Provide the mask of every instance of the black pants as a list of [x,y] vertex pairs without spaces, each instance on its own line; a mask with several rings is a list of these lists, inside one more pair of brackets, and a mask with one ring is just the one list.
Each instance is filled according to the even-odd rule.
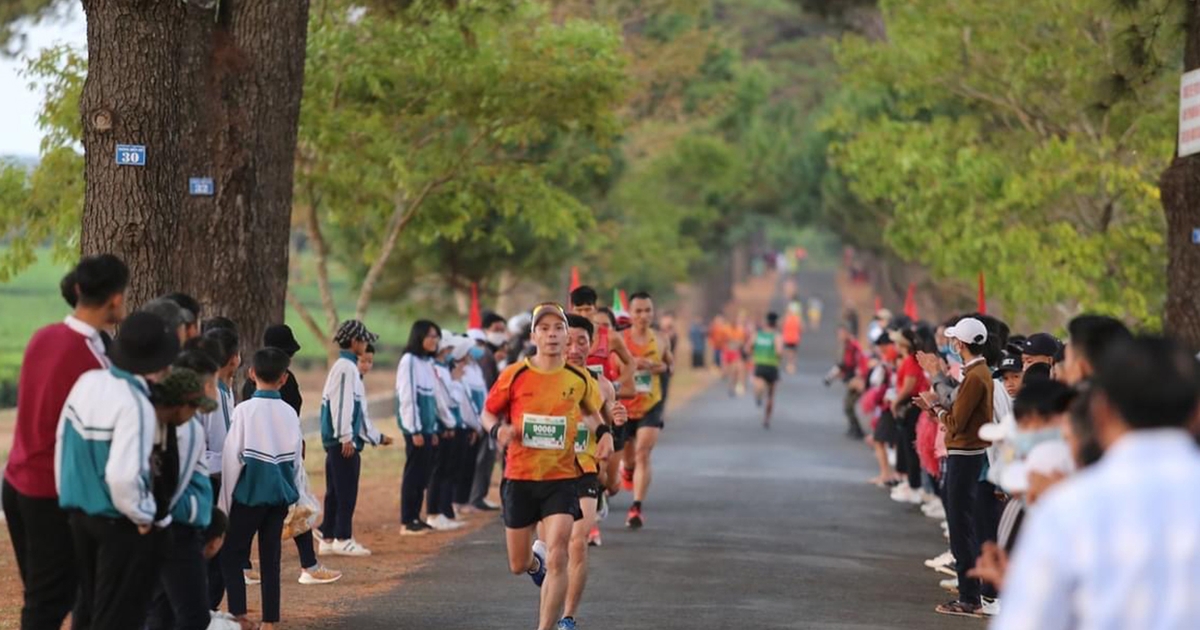
[[134,524],[127,519],[92,516],[79,512],[72,512],[69,519],[77,562],[79,582],[79,597],[72,615],[72,630],[126,630],[142,627],[146,620],[163,553],[170,544],[170,532],[156,529],[141,535]]
[[439,514],[452,519],[456,517],[453,508],[453,502],[460,459],[462,454],[459,432],[455,431],[452,437],[442,437],[436,450],[426,500],[426,510],[429,515]]
[[455,489],[453,502],[459,504],[466,504],[470,503],[477,462],[478,447],[480,442],[485,441],[484,437],[478,437],[473,445],[470,440],[472,435],[478,435],[473,431],[463,431],[460,449],[460,462]]
[[[219,610],[225,594],[225,584],[221,565],[222,551],[218,551],[217,555],[208,561],[207,572],[207,589],[209,610]],[[213,501],[214,507],[219,502],[222,479],[220,474],[210,476],[214,496]]]
[[843,400],[843,410],[848,423],[848,434],[856,438],[862,438],[864,434],[857,415],[856,407],[862,393],[851,388],[847,387]]
[[280,621],[280,605],[281,537],[288,506],[260,506],[252,507],[234,502],[229,517],[229,527],[222,556],[222,569],[227,591],[229,613],[236,616],[243,615],[247,613],[246,586],[243,574],[245,563],[249,561],[252,541],[257,534],[260,566],[263,621],[272,623]]
[[497,456],[497,447],[490,437],[482,436],[477,443],[476,458],[471,489],[468,503],[477,505],[483,502],[489,493]]
[[326,540],[348,540],[352,538],[352,524],[358,496],[361,467],[361,456],[357,452],[350,458],[343,457],[340,447],[326,447],[325,473],[326,481],[326,492],[324,502],[325,516],[319,531]]
[[981,485],[979,478],[986,460],[986,454],[972,455],[958,455],[952,454],[947,457],[945,480],[945,505],[952,553],[955,557],[959,583],[959,601],[978,605],[980,601],[980,581],[967,575],[974,567],[981,546],[975,514]]
[[403,472],[401,492],[401,521],[406,524],[420,520],[421,505],[429,484],[435,449],[431,444],[432,436],[424,436],[424,445],[420,447],[414,446],[411,436],[405,435],[406,449],[406,460]]
[[181,524],[174,524],[169,527],[170,540],[164,554],[147,623],[146,630],[205,630],[211,621],[207,600],[207,566],[203,556],[204,540],[203,531],[195,527]]
[[22,495],[5,480],[2,491],[3,510],[24,588],[24,603],[21,613],[21,628],[37,630],[58,630],[75,603],[78,585],[76,563],[67,513],[59,507],[57,498],[36,498]]
[[916,447],[917,427],[921,411],[914,405],[908,405],[902,409],[902,415],[897,418],[898,439],[897,448],[897,470],[907,475],[909,487],[914,490],[921,489],[921,466]]
[[[1000,520],[1005,505],[996,497],[996,486],[988,481],[980,481],[973,513],[975,520],[975,527],[980,546],[986,542],[997,542]],[[989,583],[982,583],[981,590],[982,595],[991,598],[998,597],[998,591]]]

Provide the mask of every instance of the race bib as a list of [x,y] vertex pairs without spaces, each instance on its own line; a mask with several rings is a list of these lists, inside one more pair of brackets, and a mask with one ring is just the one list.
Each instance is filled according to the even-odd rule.
[[589,436],[587,424],[583,422],[579,422],[577,426],[577,433],[574,445],[574,449],[577,454],[586,452],[587,450]]
[[652,391],[652,374],[648,372],[636,372],[634,378],[635,392],[639,394],[650,394]]
[[522,444],[525,448],[548,450],[561,450],[565,448],[566,426],[566,418],[561,416],[549,416],[530,414],[525,414],[522,425]]

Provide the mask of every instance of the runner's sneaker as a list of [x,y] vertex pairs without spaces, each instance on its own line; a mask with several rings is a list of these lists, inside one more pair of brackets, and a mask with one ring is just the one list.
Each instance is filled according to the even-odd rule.
[[419,536],[427,534],[431,531],[432,528],[422,521],[418,520],[404,525],[401,532],[401,536]]
[[588,536],[588,545],[592,547],[602,547],[602,540],[600,531],[598,527],[593,527]]
[[640,529],[644,523],[640,506],[633,506],[628,510],[626,525],[629,529]]
[[533,543],[532,548],[533,554],[538,563],[538,567],[534,571],[528,572],[536,586],[541,587],[545,579],[547,571],[546,563],[547,551],[547,547],[543,541],[538,540]]
[[621,482],[621,488],[630,493],[634,490],[633,481],[634,483],[634,471],[628,469],[622,464],[620,468]]
[[246,569],[243,571],[245,584],[249,586],[257,585],[261,583],[261,575],[258,570],[250,569]]
[[303,569],[298,581],[303,585],[311,585],[326,584],[335,582],[342,577],[342,572],[331,570],[319,564],[311,569]]
[[556,630],[576,630],[577,626],[575,620],[571,617],[565,617],[559,621],[556,627]]
[[332,554],[337,556],[360,557],[370,556],[372,551],[360,545],[352,538],[344,541],[334,541]]

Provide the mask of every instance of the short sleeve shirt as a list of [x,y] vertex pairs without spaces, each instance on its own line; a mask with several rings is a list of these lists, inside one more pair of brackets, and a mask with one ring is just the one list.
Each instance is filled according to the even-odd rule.
[[568,366],[552,371],[540,371],[527,359],[507,368],[501,373],[488,396],[486,410],[499,417],[508,416],[516,434],[507,449],[505,478],[512,480],[545,481],[578,478],[581,473],[576,456],[575,444],[578,437],[578,426],[583,419],[585,406],[590,410],[599,410],[602,403],[598,384],[584,369]]
[[912,397],[930,389],[930,385],[927,377],[914,356],[910,354],[909,356],[905,357],[898,369],[896,376],[896,386],[900,388],[909,377],[914,377],[916,385],[912,393]]

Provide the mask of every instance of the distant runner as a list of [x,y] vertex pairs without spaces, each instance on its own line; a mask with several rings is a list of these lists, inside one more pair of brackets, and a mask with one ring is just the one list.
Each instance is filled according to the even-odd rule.
[[764,408],[763,429],[769,429],[773,406],[776,383],[779,379],[779,363],[783,348],[783,339],[777,330],[778,315],[772,311],[766,318],[766,327],[756,332],[753,343],[753,359],[755,366],[755,403]]
[[643,291],[631,296],[630,307],[634,325],[624,333],[624,341],[634,356],[637,369],[635,376],[636,397],[626,405],[629,411],[624,456],[625,467],[622,473],[626,480],[632,480],[634,501],[627,515],[627,528],[638,529],[643,526],[642,506],[651,481],[651,454],[663,426],[660,375],[668,370],[673,359],[666,340],[660,337],[650,326],[654,318],[654,307],[651,296]]
[[789,308],[787,316],[784,318],[782,336],[784,347],[783,355],[788,373],[791,374],[796,372],[798,355],[798,349],[802,339],[803,327],[803,322],[801,314],[801,307],[799,302],[794,302]]
[[[502,448],[508,446],[501,490],[510,570],[515,574],[529,573],[536,585],[542,588],[538,630],[574,627],[573,620],[562,619],[568,584],[568,549],[574,522],[582,518],[577,486],[581,472],[574,451],[581,421],[598,438],[595,459],[604,460],[613,452],[609,428],[598,418],[603,404],[598,384],[585,370],[566,364],[565,355],[568,338],[568,318],[562,306],[546,303],[533,309],[531,339],[538,349],[537,354],[505,368],[489,394],[482,420],[483,426]],[[533,541],[540,522],[545,540]]]

